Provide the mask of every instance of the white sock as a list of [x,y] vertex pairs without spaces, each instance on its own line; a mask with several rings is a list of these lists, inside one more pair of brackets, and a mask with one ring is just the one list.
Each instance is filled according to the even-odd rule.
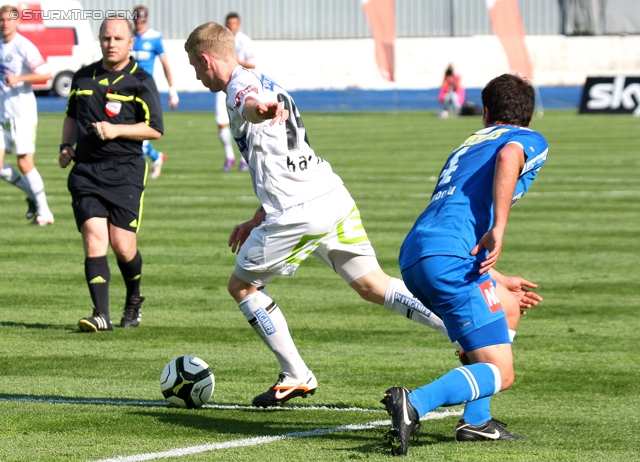
[[219,130],[219,137],[222,143],[224,150],[225,154],[225,158],[229,160],[235,160],[235,154],[232,146],[231,133],[229,127],[226,127]]
[[412,320],[436,330],[446,337],[450,341],[447,330],[442,320],[434,313],[427,308],[417,299],[413,295],[406,287],[403,281],[393,277],[385,293],[385,299],[384,306]]
[[0,169],[0,176],[6,181],[10,183],[15,185],[26,193],[28,197],[33,198],[35,197],[27,181],[24,177],[20,175],[18,171],[10,165],[6,164]]
[[246,297],[238,305],[249,322],[262,339],[274,353],[280,365],[282,373],[286,376],[297,379],[303,379],[309,370],[297,349],[290,334],[287,323],[280,309],[264,291],[259,291]]
[[511,342],[513,343],[514,339],[516,335],[516,331],[511,329],[508,329],[509,337]]
[[38,215],[47,217],[52,215],[47,202],[46,195],[44,189],[44,183],[37,169],[33,168],[32,170],[25,175],[25,177],[27,180],[33,193],[36,203],[38,211]]

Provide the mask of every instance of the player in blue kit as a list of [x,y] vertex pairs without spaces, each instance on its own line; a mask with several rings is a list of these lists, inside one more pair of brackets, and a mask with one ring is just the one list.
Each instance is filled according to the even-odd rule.
[[490,396],[510,387],[514,379],[513,359],[511,345],[514,333],[509,331],[504,312],[519,302],[505,290],[503,276],[493,269],[501,253],[510,208],[525,194],[547,157],[548,145],[542,136],[529,128],[533,113],[535,97],[532,84],[518,76],[505,74],[490,81],[482,91],[484,129],[472,134],[451,154],[442,170],[428,207],[419,217],[401,247],[399,262],[406,287],[426,306],[442,318],[452,341],[457,341],[465,351],[470,364],[453,370],[431,383],[411,392],[404,387],[394,387],[387,390],[382,401],[391,417],[392,427],[387,437],[394,455],[407,454],[409,440],[421,416],[438,407],[467,403],[462,418],[456,426],[455,435],[458,441],[521,439],[508,432],[492,418],[489,408]]
[[[133,11],[135,28],[134,41],[132,52],[140,67],[153,76],[156,57],[160,59],[169,87],[169,106],[173,109],[177,108],[179,102],[179,98],[173,83],[172,73],[163,47],[162,36],[158,31],[148,28],[147,24],[149,12],[145,6],[136,6]],[[166,155],[156,150],[147,139],[143,144],[143,154],[151,159],[152,163],[152,169],[150,175],[151,180],[160,177],[162,167],[166,159]]]

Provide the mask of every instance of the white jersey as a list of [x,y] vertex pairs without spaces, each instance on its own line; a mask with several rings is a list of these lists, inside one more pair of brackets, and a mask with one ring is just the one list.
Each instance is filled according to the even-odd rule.
[[[247,62],[255,66],[255,55],[253,51],[253,41],[245,34],[238,31],[235,35],[236,54],[238,61]],[[224,92],[216,92],[216,113],[215,120],[218,125],[229,125],[229,120],[226,108],[226,96]]]
[[16,34],[14,38],[8,43],[0,42],[0,102],[1,106],[0,117],[3,122],[12,118],[21,117],[37,120],[37,109],[35,96],[33,92],[31,83],[20,82],[10,87],[6,85],[6,71],[19,75],[34,73],[46,74],[50,72],[48,66],[38,50],[32,42],[20,34]]
[[239,31],[235,34],[235,38],[236,52],[238,61],[247,62],[255,66],[255,55],[253,49],[253,43],[251,39],[245,34]]
[[[333,172],[329,163],[317,156],[308,143],[304,126],[292,97],[282,88],[266,76],[239,66],[234,69],[227,90],[226,104],[230,119],[230,127],[242,155],[249,165],[251,177],[256,195],[267,213],[273,213],[310,200],[328,193],[343,184],[341,178]],[[249,96],[261,102],[281,102],[290,113],[289,118],[284,124],[276,123],[272,126],[268,120],[256,125],[245,120],[242,115],[246,100]]]

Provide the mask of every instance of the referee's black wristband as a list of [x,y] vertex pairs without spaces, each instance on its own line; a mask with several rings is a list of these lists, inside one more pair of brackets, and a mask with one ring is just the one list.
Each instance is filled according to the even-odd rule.
[[59,147],[59,152],[62,152],[63,149],[67,147],[72,147],[74,146],[70,143],[61,143]]

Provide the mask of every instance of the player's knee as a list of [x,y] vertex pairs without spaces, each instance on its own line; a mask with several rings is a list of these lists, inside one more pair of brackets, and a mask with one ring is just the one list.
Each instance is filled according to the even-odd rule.
[[356,281],[355,282],[350,284],[350,285],[358,294],[363,300],[370,302],[376,303],[380,303],[381,298],[384,303],[384,292],[381,297],[381,295],[379,290],[374,286],[367,284],[361,284]]
[[229,280],[228,282],[227,289],[229,293],[232,297],[236,298],[235,296],[239,290],[239,285],[236,277],[232,275]]
[[512,386],[513,383],[515,378],[514,373],[513,367],[509,367],[511,368],[501,368],[501,391],[505,390]]
[[228,282],[227,288],[230,295],[239,303],[248,295],[259,290],[259,289],[243,281],[233,274],[232,274]]
[[385,293],[391,278],[380,270],[374,270],[350,283],[350,286],[359,294],[361,298],[367,301],[378,304],[384,304]]
[[111,241],[111,246],[117,259],[123,262],[129,262],[134,259],[137,253],[137,247],[126,244],[119,241]]

